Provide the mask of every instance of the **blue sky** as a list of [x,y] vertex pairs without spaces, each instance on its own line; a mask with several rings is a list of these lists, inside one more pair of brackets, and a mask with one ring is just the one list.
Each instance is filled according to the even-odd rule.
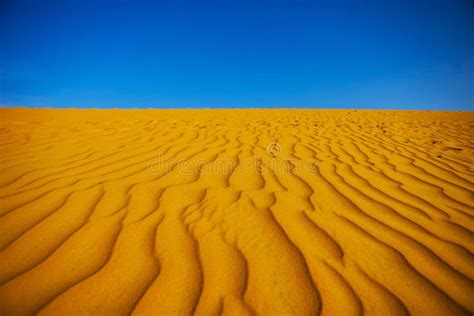
[[198,1],[42,0],[1,0],[0,5],[0,106],[68,107],[310,107],[474,110],[474,0],[327,0],[323,1],[233,0]]

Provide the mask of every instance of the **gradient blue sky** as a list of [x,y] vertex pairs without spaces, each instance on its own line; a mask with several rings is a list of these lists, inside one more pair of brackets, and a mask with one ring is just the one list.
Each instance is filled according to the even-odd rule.
[[345,0],[307,1],[247,0],[194,1],[32,0],[0,0],[0,106],[68,107],[316,107],[474,110],[474,0]]

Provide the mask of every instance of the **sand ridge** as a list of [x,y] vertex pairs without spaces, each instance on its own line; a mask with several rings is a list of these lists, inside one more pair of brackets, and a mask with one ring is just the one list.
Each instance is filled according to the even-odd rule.
[[370,314],[461,315],[474,313],[474,113],[398,111],[300,110],[92,110],[2,109],[0,109],[0,315],[219,315],[349,315]]

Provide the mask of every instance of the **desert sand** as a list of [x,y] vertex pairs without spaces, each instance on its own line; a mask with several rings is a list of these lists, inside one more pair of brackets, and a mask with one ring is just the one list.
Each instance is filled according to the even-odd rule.
[[0,315],[249,315],[406,315],[458,315],[474,313],[474,113],[393,111],[300,110],[64,110],[0,108]]

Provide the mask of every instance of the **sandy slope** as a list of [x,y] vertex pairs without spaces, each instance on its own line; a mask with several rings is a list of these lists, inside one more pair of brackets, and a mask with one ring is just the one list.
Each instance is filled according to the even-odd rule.
[[274,110],[158,111],[125,111],[0,109],[0,315],[111,315],[128,314],[159,315],[251,315],[310,315],[402,314],[431,315],[466,314],[474,312],[474,113]]

